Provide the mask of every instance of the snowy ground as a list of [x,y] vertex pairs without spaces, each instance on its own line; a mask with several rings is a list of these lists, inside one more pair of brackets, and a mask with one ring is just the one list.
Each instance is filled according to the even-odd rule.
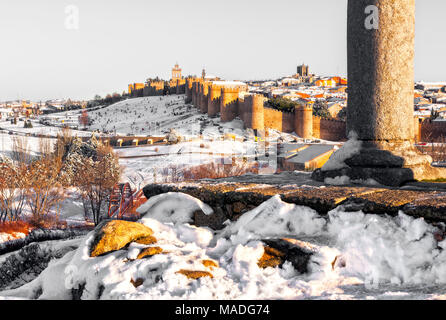
[[[15,290],[0,292],[0,296],[7,298],[34,298],[38,292],[42,291],[41,299],[69,299],[73,289],[86,285],[81,299],[120,299],[441,299],[446,298],[446,241],[436,242],[434,235],[435,229],[420,219],[414,219],[403,214],[393,218],[385,216],[365,215],[360,212],[344,212],[339,209],[331,211],[327,217],[320,216],[312,209],[282,202],[277,195],[241,217],[237,222],[229,223],[225,229],[219,232],[190,225],[192,213],[200,207],[207,214],[213,210],[198,200],[183,194],[170,193],[154,197],[139,209],[146,214],[140,221],[151,228],[159,242],[154,245],[163,248],[164,253],[135,261],[139,251],[148,246],[133,244],[127,249],[116,251],[100,257],[90,258],[87,250],[92,239],[92,233],[86,236],[77,250],[67,253],[63,258],[52,261],[46,270],[33,281]],[[314,252],[309,264],[309,273],[300,275],[289,262],[280,267],[262,269],[257,266],[257,261],[264,254],[260,239],[284,237],[299,239]],[[176,272],[181,269],[208,271],[214,275],[193,281]],[[201,260],[212,260],[218,263],[218,267],[210,268],[203,265]],[[130,282],[138,279],[145,280],[141,286],[136,287]]]

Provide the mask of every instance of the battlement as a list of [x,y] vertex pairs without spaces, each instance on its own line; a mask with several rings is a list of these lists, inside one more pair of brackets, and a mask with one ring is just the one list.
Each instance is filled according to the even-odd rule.
[[345,121],[340,119],[336,119],[330,118],[332,119],[326,118],[324,118],[320,116],[313,115],[313,119],[327,121],[325,122],[341,123],[345,123]]
[[237,94],[237,96],[240,90],[238,87],[222,87],[222,93],[233,94]]

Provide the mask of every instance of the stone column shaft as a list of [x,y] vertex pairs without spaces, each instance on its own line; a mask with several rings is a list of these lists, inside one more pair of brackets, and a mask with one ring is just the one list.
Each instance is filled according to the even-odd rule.
[[[355,131],[360,140],[380,142],[381,141],[389,142],[412,141],[414,136],[413,121],[414,70],[415,0],[348,0],[348,24],[347,28],[348,56],[348,93],[347,132]],[[367,14],[365,9],[371,5],[375,6],[378,10],[379,19],[377,29],[366,27],[366,20],[371,13]]]

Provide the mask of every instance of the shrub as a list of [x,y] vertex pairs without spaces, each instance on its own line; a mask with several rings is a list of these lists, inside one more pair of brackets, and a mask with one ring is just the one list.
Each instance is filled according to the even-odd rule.
[[200,165],[183,170],[183,178],[186,180],[196,180],[203,179],[207,178],[212,179],[243,175],[247,173],[258,173],[258,168],[256,163],[247,164],[242,162],[233,164],[218,164],[214,162]]
[[33,229],[33,227],[29,222],[25,221],[6,221],[8,222],[4,222],[0,223],[0,233],[5,233],[9,234],[18,233],[23,233],[28,236],[29,232]]

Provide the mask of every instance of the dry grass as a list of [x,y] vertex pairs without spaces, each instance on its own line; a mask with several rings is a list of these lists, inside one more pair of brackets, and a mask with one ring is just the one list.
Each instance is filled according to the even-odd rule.
[[36,217],[38,216],[33,216],[28,219],[27,220],[27,221],[33,229],[66,229],[67,227],[67,222],[65,221],[60,220],[58,216],[57,215],[47,214],[47,215]]
[[35,228],[28,222],[24,221],[13,221],[11,222],[7,221],[9,222],[4,222],[0,223],[0,233],[5,233],[9,234],[18,233],[23,233],[26,235],[28,235],[30,231]]
[[154,179],[156,184],[156,177],[158,177],[158,172],[161,177],[161,182],[166,183],[172,183],[184,181],[190,181],[204,179],[216,179],[243,175],[247,173],[251,173],[258,174],[259,170],[258,163],[248,163],[244,161],[237,162],[233,161],[233,164],[224,164],[212,162],[182,169],[179,166],[173,165],[163,168],[159,171],[154,173]]
[[183,174],[184,180],[196,180],[208,178],[213,179],[245,175],[243,174],[250,173],[258,174],[258,165],[254,163],[249,164],[241,162],[243,163],[227,164],[222,164],[212,163],[204,164],[183,170]]

